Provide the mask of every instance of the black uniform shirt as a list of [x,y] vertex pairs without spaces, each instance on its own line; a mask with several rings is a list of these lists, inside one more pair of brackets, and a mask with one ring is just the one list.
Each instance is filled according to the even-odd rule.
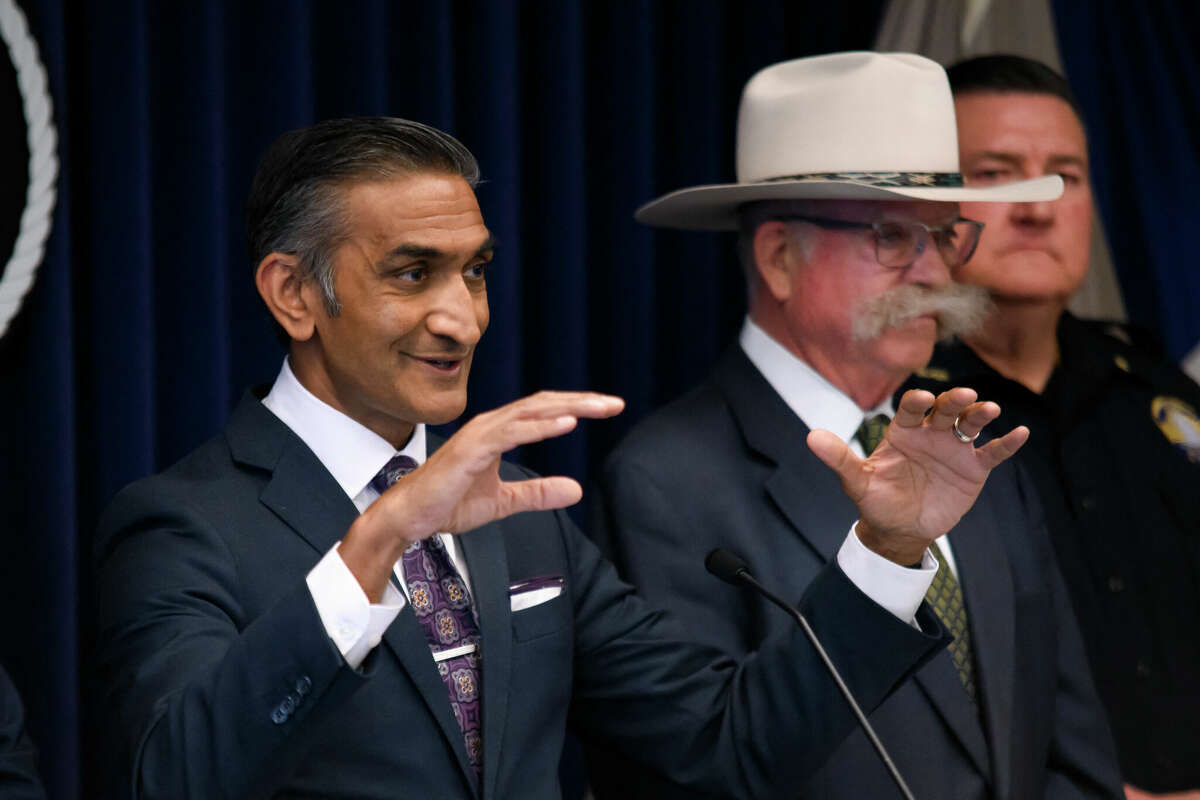
[[997,437],[1023,423],[1032,433],[1020,456],[1038,484],[1061,565],[1083,632],[1099,693],[1109,713],[1125,780],[1151,792],[1200,788],[1200,446],[1200,388],[1164,356],[1150,337],[1124,325],[1080,320],[1064,313],[1058,328],[1060,360],[1042,396],[997,373],[960,342],[938,346],[930,365],[904,387],[936,390],[963,384],[1001,405],[1002,416],[988,428]]

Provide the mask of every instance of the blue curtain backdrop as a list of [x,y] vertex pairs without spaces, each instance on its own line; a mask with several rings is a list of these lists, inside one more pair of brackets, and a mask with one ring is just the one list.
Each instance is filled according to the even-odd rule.
[[489,283],[493,322],[474,362],[471,411],[489,408],[540,388],[594,387],[627,396],[630,410],[616,423],[586,426],[566,440],[518,454],[531,466],[586,478],[589,469],[634,420],[702,377],[740,319],[740,279],[727,242],[700,235],[654,235],[633,223],[632,210],[665,188],[730,178],[734,121],[740,86],[755,70],[779,59],[870,45],[883,0],[833,8],[791,0],[728,2],[370,2],[199,2],[22,0],[48,69],[61,141],[62,178],[53,234],[37,284],[0,347],[0,508],[5,525],[0,545],[5,627],[0,656],[25,696],[30,730],[41,748],[44,779],[53,798],[90,796],[85,742],[90,536],[102,506],[127,482],[167,465],[218,431],[245,386],[272,380],[282,356],[253,288],[243,237],[244,197],[259,154],[282,131],[341,114],[389,114],[420,120],[453,132],[477,154],[486,176],[478,198],[501,247]]
[[1200,257],[1195,246],[1200,229],[1200,61],[1200,4],[1193,0],[1153,0],[1135,5],[1119,0],[1054,0],[1056,26],[1066,73],[1084,108],[1091,149],[1093,187],[1102,213],[1126,307],[1131,320],[1159,333],[1172,358],[1181,359],[1200,341]]
[[[253,288],[242,235],[245,194],[258,155],[279,132],[323,118],[349,114],[393,114],[427,122],[455,133],[479,156],[486,177],[478,198],[501,247],[490,283],[493,322],[475,360],[470,414],[541,388],[595,388],[624,395],[630,403],[624,416],[518,454],[533,468],[586,477],[605,452],[638,418],[701,379],[736,330],[742,310],[741,278],[728,237],[648,231],[632,222],[632,209],[666,189],[731,179],[734,120],[741,85],[758,68],[789,57],[871,46],[884,0],[844,3],[779,0],[644,2],[370,2],[198,2],[22,0],[48,69],[59,131],[62,180],[46,261],[26,305],[0,344],[0,579],[5,627],[0,657],[22,692],[52,798],[90,797],[85,744],[90,542],[98,512],[123,484],[169,464],[218,430],[245,386],[272,380],[282,356]],[[1064,1],[1056,3],[1068,69],[1086,103],[1097,161],[1110,165],[1096,180],[1134,318],[1161,328],[1173,345],[1196,331],[1198,287],[1187,236],[1195,205],[1182,189],[1196,184],[1197,33],[1182,26],[1186,0],[1143,15],[1136,28],[1119,21],[1117,5],[1104,14]]]

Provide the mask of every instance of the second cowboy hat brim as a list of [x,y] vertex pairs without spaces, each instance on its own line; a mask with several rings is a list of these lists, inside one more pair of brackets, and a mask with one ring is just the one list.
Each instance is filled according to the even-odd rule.
[[1064,185],[1061,176],[1051,175],[1013,183],[986,187],[910,185],[880,185],[878,177],[871,184],[849,180],[774,180],[755,183],[695,186],[671,192],[646,204],[637,210],[635,217],[639,222],[652,226],[692,230],[736,230],[738,226],[738,209],[748,203],[766,200],[814,199],[819,200],[916,200],[938,202],[1038,202],[1055,200],[1063,194]]

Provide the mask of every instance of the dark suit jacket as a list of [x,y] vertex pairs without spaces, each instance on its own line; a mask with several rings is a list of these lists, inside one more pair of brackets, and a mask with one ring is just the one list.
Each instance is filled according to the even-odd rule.
[[[349,669],[324,630],[304,580],[309,569],[345,532],[358,512],[306,445],[254,398],[248,396],[236,410],[225,432],[161,475],[131,485],[116,498],[102,521],[98,541],[98,634],[99,718],[104,720],[117,797],[429,797],[557,798],[557,768],[568,716],[581,734],[656,763],[680,779],[750,797],[813,770],[853,723],[800,636],[779,636],[741,664],[687,641],[679,626],[638,599],[561,512],[521,514],[461,536],[481,625],[484,764],[482,793],[466,765],[463,742],[427,646],[410,609],[405,607],[359,670]],[[850,667],[850,680],[871,707],[944,642],[944,636],[923,636],[878,610],[835,569],[819,577],[805,604]],[[508,586],[517,581],[547,574],[565,577],[562,596],[523,611],[511,613]],[[848,635],[847,619],[862,617],[868,630]],[[501,475],[511,480],[527,474],[505,465]]]
[[7,800],[41,800],[45,797],[36,766],[37,757],[36,750],[25,730],[23,705],[16,689],[6,671],[0,668],[0,798]]
[[[724,357],[707,383],[644,421],[611,456],[605,468],[599,537],[626,578],[646,597],[680,615],[699,641],[717,646],[736,657],[794,626],[794,621],[749,593],[710,582],[690,567],[713,548],[724,545],[743,555],[763,584],[798,595],[832,560],[858,514],[833,473],[813,456],[804,441],[808,431],[737,346]],[[980,699],[978,714],[957,677],[948,653],[940,653],[870,716],[917,798],[966,798],[1120,797],[1112,747],[1032,491],[1007,464],[993,473],[975,506],[950,534],[969,615]],[[851,799],[899,796],[864,735],[856,732],[804,786],[802,797]],[[603,790],[606,776],[630,774],[610,766],[596,777]],[[638,796],[626,786],[600,796]],[[645,788],[641,796],[669,796],[667,789]]]

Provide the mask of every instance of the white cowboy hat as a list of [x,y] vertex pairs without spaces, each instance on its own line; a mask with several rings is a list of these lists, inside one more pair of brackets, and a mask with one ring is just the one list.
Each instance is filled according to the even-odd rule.
[[952,94],[944,69],[934,61],[911,53],[846,52],[793,60],[766,67],[751,78],[743,91],[737,129],[737,183],[692,187],[671,192],[641,207],[635,214],[637,221],[653,226],[705,230],[736,230],[738,207],[747,202],[772,199],[818,199],[1030,202],[1055,200],[1063,193],[1063,181],[1056,175],[990,187],[964,187],[959,169],[956,124]]

